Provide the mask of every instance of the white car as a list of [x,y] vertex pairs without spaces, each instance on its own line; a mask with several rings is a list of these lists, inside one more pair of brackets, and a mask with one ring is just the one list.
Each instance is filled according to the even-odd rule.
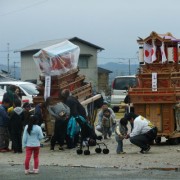
[[111,92],[111,106],[114,111],[114,112],[118,112],[119,110],[119,106],[120,108],[121,103],[123,103],[126,96],[128,92],[128,88],[131,87],[132,87],[136,86],[137,82],[136,76],[134,75],[131,75],[127,76],[119,76],[115,77],[115,79],[113,80]]
[[18,87],[19,87],[19,88],[21,92],[20,92],[22,96],[22,103],[28,102],[32,104],[33,102],[33,96],[35,96],[40,93],[39,92],[37,89],[35,84],[29,82],[17,81],[8,81],[6,82],[0,82],[0,89],[2,89],[6,92],[9,87],[13,85],[13,86]]
[[0,104],[2,104],[3,96],[6,91],[2,89],[0,89]]

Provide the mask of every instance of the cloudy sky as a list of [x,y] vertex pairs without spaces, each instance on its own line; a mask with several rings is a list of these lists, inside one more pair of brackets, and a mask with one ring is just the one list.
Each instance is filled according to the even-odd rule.
[[[180,38],[180,9],[180,0],[128,0],[0,0],[0,63],[7,64],[7,56],[8,42],[9,44],[10,63],[16,62],[20,61],[18,53],[13,53],[13,51],[30,45],[37,42],[46,40],[57,39],[67,37],[72,37],[76,36],[106,49],[98,54],[98,64],[105,63],[112,61],[115,62],[124,61],[128,61],[129,58],[137,58],[138,45],[136,41],[139,37],[145,38],[153,31],[161,33],[171,32],[175,37]],[[124,60],[120,60],[120,58],[124,58]],[[131,59],[133,61],[139,61]]]

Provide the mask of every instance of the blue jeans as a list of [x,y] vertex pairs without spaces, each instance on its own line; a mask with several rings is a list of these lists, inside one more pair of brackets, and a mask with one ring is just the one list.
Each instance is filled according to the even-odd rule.
[[116,152],[117,154],[121,152],[123,152],[123,140],[120,139],[118,135],[116,135],[115,138],[118,144],[117,147]]

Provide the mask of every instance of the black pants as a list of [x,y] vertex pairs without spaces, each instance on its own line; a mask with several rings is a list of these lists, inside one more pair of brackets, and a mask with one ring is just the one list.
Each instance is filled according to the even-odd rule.
[[76,147],[78,142],[79,142],[79,133],[78,133],[72,138],[68,136],[66,137],[67,145],[68,148],[71,149]]
[[22,152],[22,139],[21,132],[17,133],[12,133],[11,136],[12,144],[12,148],[16,154],[17,151],[18,152]]
[[130,141],[133,145],[134,144],[139,147],[143,149],[146,149],[148,146],[150,142],[148,138],[145,134],[140,134],[142,135],[137,135],[133,137],[130,137]]
[[54,147],[56,143],[57,141],[59,145],[62,146],[64,145],[64,143],[67,131],[67,122],[64,120],[56,120],[55,123],[54,134],[51,139],[51,147],[55,148]]
[[133,145],[134,144],[139,147],[143,149],[147,149],[147,148],[152,141],[156,138],[157,134],[157,128],[155,128],[157,127],[153,128],[146,133],[144,134],[137,135],[133,137],[130,137],[130,141]]

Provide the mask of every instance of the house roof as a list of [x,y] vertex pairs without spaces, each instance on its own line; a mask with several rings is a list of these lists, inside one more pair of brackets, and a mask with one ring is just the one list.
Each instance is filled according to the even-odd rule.
[[7,75],[4,74],[0,72],[0,82],[14,81],[16,80],[12,78],[7,76]]
[[109,73],[107,74],[112,73],[112,71],[99,67],[98,68],[98,73]]
[[66,40],[73,41],[78,41],[88,45],[89,46],[93,47],[100,50],[101,51],[105,49],[89,42],[84,40],[77,37],[72,37],[74,38],[68,38],[58,39],[52,40],[42,41],[31,45],[23,48],[19,50],[15,51],[18,52],[22,52],[26,51],[39,50],[47,47],[52,45],[60,43]]
[[168,42],[180,42],[180,39],[176,39],[170,32],[163,34],[159,34],[153,31],[152,31],[150,35],[144,39],[139,37],[140,38],[136,41],[140,44],[144,44],[143,43],[153,39],[157,39],[161,41]]

